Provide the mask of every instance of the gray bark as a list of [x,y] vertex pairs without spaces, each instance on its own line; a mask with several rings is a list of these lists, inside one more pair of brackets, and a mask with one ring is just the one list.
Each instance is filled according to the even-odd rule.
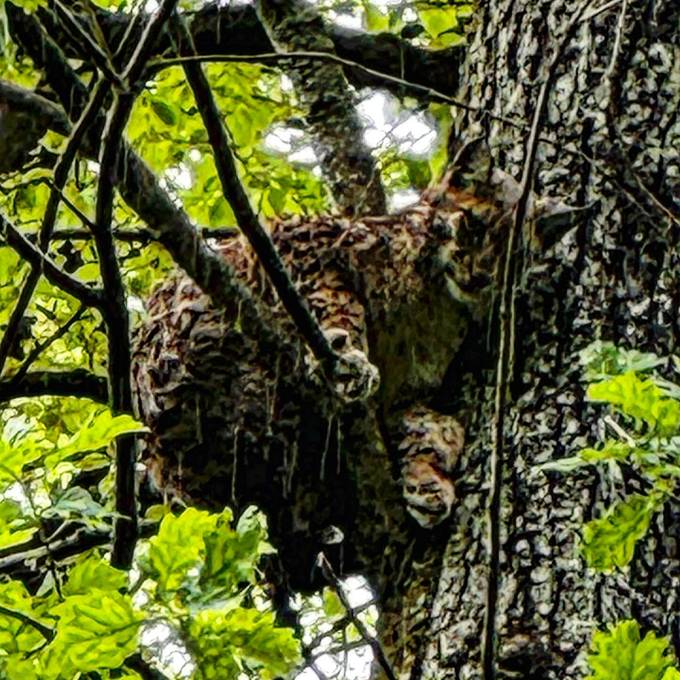
[[[595,628],[622,618],[634,618],[661,634],[670,634],[678,650],[678,506],[674,503],[661,512],[627,572],[601,576],[586,568],[576,546],[579,528],[623,490],[591,470],[568,476],[537,472],[534,467],[596,442],[600,409],[584,402],[584,387],[574,353],[596,338],[666,355],[677,350],[680,334],[680,229],[678,220],[680,124],[678,120],[680,53],[678,46],[679,7],[674,1],[602,3],[602,13],[587,9],[558,64],[540,134],[551,142],[538,145],[536,193],[560,196],[573,205],[592,205],[589,218],[536,261],[525,261],[516,299],[515,358],[509,406],[506,412],[500,522],[500,564],[494,656],[497,677],[576,678],[584,671],[584,650]],[[401,609],[386,619],[384,637],[400,678],[483,678],[480,644],[484,636],[485,594],[489,585],[488,510],[494,374],[489,370],[480,385],[462,384],[463,392],[474,413],[469,422],[463,498],[452,521],[444,549],[436,540],[419,568],[414,570]],[[477,28],[461,80],[466,101],[492,113],[530,122],[551,55],[578,6],[565,2],[497,0],[480,7]],[[494,158],[501,168],[519,178],[524,160],[527,132],[486,119],[485,124]],[[457,128],[468,136],[476,121],[460,116]]]

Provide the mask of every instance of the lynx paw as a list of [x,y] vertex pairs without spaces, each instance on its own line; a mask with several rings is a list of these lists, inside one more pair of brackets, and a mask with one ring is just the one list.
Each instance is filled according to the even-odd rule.
[[[347,403],[366,400],[376,392],[380,381],[379,371],[376,366],[371,363],[366,353],[352,345],[349,332],[339,328],[331,328],[324,333],[337,356],[337,360],[334,366],[331,381],[332,389],[342,402]],[[314,371],[318,373],[318,367],[314,364]]]
[[420,460],[412,460],[407,463],[403,472],[403,495],[406,502],[408,513],[424,528],[430,529],[443,521],[449,516],[455,500],[455,493],[452,481],[440,470],[428,461]]
[[342,401],[348,403],[367,399],[376,392],[379,385],[379,371],[369,360],[363,351],[353,349],[340,354],[334,372],[334,388],[336,393]]

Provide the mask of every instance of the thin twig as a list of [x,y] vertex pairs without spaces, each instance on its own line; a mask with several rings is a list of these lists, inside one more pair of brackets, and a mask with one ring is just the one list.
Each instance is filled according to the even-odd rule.
[[0,614],[10,617],[30,626],[40,633],[46,641],[51,641],[57,633],[53,629],[45,625],[23,612],[0,604]]
[[622,0],[611,0],[600,7],[593,10],[585,15],[586,16],[581,17],[580,22],[584,23],[589,21],[595,17],[621,4]]
[[346,657],[346,653],[355,649],[365,648],[368,644],[365,640],[361,639],[362,640],[347,641],[347,642],[327,649],[321,650],[310,656],[309,662],[313,662],[326,655],[335,656],[342,654]]
[[631,447],[635,447],[636,443],[633,437],[627,432],[613,419],[611,415],[606,415],[603,419],[604,423],[610,427],[615,433]]
[[[305,646],[310,654],[322,641],[338,632],[342,631],[345,626],[352,621],[346,616],[337,621],[327,630],[319,633]],[[354,614],[357,615],[370,608],[371,607],[376,606],[376,602],[372,600],[362,605],[353,608]]]
[[15,227],[0,214],[0,232],[4,237],[9,245],[15,249],[19,255],[32,265],[34,269],[44,274],[49,281],[89,307],[101,308],[103,303],[103,294],[102,290],[90,287],[61,269],[52,259],[33,244]]
[[[223,256],[207,244],[182,208],[177,206],[160,184],[150,167],[124,142],[118,172],[120,195],[144,221],[156,240],[166,248],[174,260],[220,308],[239,311],[243,327],[257,336],[273,339],[275,332],[265,321],[268,311],[262,309],[249,288],[238,279],[235,272]],[[63,53],[50,37],[44,34],[34,16],[25,13],[10,3],[6,6],[13,33],[36,65],[45,71],[50,85],[57,94],[64,108],[72,119],[85,108],[88,97],[87,90],[67,61]],[[102,134],[89,136],[84,151],[91,157],[95,157]],[[96,122],[98,130],[103,117]]]
[[317,558],[317,563],[321,568],[325,578],[333,588],[347,613],[348,617],[359,633],[364,641],[372,648],[375,658],[381,667],[387,679],[388,680],[396,680],[397,677],[387,657],[381,644],[377,638],[372,636],[351,605],[344,591],[344,587],[324,553],[320,552]]
[[0,380],[0,404],[19,398],[43,396],[71,396],[87,398],[103,404],[107,403],[107,380],[84,369],[76,369],[72,371],[30,371],[20,380],[15,382],[13,378],[6,380]]
[[[55,164],[53,175],[54,179],[41,225],[38,241],[39,248],[43,253],[47,251],[56,220],[60,199],[68,178],[73,161],[98,113],[109,90],[107,84],[101,80],[95,86],[86,107],[71,133],[65,149]],[[34,265],[24,284],[19,298],[12,311],[0,344],[0,374],[4,366],[10,348],[42,273],[41,267]]]
[[[126,295],[112,233],[113,203],[124,129],[133,107],[138,82],[160,32],[176,6],[178,0],[163,0],[146,25],[142,36],[122,75],[129,88],[126,92],[117,91],[106,121],[100,157],[100,173],[96,199],[94,239],[106,298],[103,314],[107,329],[108,352],[109,402],[114,413],[129,413],[133,411],[131,377],[131,340]],[[131,564],[138,533],[138,524],[135,479],[136,448],[134,435],[119,437],[116,443],[116,516],[111,563],[118,568],[128,568]]]
[[37,344],[13,376],[9,382],[9,389],[18,384],[27,373],[30,367],[42,353],[52,344],[57,340],[64,336],[69,330],[82,316],[88,307],[81,304],[74,314],[58,329],[42,342]]
[[[286,52],[270,52],[255,54],[227,55],[216,54],[208,55],[184,55],[172,58],[152,60],[149,65],[149,69],[153,73],[171,66],[205,62],[212,62],[221,63],[225,62],[274,64],[298,59],[327,61],[355,69],[373,77],[390,83],[397,84],[405,89],[425,95],[427,99],[435,102],[444,103],[469,112],[480,113],[481,109],[438,91],[433,88],[406,80],[402,78],[378,71],[351,60],[327,52],[308,50],[295,50]],[[485,114],[494,119],[516,127],[523,127],[523,123],[489,112]]]
[[[130,229],[113,229],[113,238],[123,242],[145,244],[158,241],[158,234],[146,228]],[[91,230],[79,228],[66,228],[54,230],[51,241],[89,241],[93,238]],[[238,227],[199,227],[201,236],[205,239],[223,240],[236,238],[241,233]],[[26,238],[34,243],[38,235],[26,234]],[[86,225],[94,224],[88,219]]]
[[80,24],[65,5],[59,0],[54,0],[54,4],[58,15],[62,20],[67,29],[75,34],[72,37],[80,47],[84,47],[87,54],[94,64],[109,81],[119,87],[123,87],[123,81],[116,72],[111,63],[109,56],[96,42],[92,37]]

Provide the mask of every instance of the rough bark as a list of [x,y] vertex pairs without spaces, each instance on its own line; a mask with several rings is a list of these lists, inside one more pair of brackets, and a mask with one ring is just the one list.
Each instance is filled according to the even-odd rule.
[[[598,338],[665,355],[678,349],[679,333],[680,266],[678,209],[680,125],[678,121],[678,7],[676,3],[635,1],[611,4],[599,14],[588,8],[560,61],[540,135],[553,142],[539,144],[536,192],[561,196],[574,205],[594,205],[590,217],[538,261],[525,261],[516,297],[515,358],[509,408],[506,412],[500,524],[500,564],[494,656],[497,677],[550,678],[580,677],[584,646],[597,625],[630,617],[680,643],[676,617],[679,564],[677,551],[678,506],[672,503],[660,514],[627,573],[600,576],[587,569],[575,550],[579,527],[621,491],[591,472],[568,476],[538,473],[534,467],[596,441],[598,409],[586,403],[575,352]],[[446,543],[432,543],[420,573],[413,571],[402,608],[385,622],[390,655],[403,678],[482,678],[481,657],[489,560],[487,503],[493,410],[493,371],[485,371],[480,386],[472,382],[462,390],[475,415],[469,420],[465,470],[466,495],[455,513]],[[463,77],[466,100],[494,113],[531,120],[547,63],[577,7],[573,3],[497,1],[480,6],[477,32],[470,48]],[[526,132],[491,123],[486,130],[497,164],[519,177],[526,148]],[[425,620],[419,632],[402,634],[403,621]],[[471,129],[474,121],[460,118],[457,129],[463,134]],[[422,610],[426,593],[432,610]]]

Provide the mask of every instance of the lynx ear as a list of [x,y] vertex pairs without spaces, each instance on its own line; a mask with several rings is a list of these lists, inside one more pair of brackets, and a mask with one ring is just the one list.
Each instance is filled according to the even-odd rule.
[[547,250],[560,241],[566,233],[576,226],[580,220],[586,218],[596,203],[578,207],[569,205],[554,197],[542,197],[534,200],[529,215],[531,220],[533,236],[536,240],[541,251]]
[[488,186],[492,171],[492,159],[485,136],[481,135],[459,145],[457,149],[453,149],[452,161],[444,177],[444,185],[451,188],[466,190],[478,196],[475,190],[479,187],[484,187]]
[[[518,181],[508,173],[495,166],[485,135],[480,135],[452,148],[454,153],[452,161],[440,185],[445,194],[449,189],[457,196],[461,191],[488,205],[492,205],[506,214],[513,210],[521,196],[521,187]],[[527,209],[527,221],[530,226],[532,246],[544,251],[554,245],[591,210],[592,205],[581,207],[571,206],[554,197],[539,197],[533,191],[529,197]]]
[[481,199],[510,208],[519,200],[521,189],[519,183],[509,174],[494,165],[493,159],[485,137],[479,136],[460,146],[454,157],[446,176],[447,188],[462,190]]

